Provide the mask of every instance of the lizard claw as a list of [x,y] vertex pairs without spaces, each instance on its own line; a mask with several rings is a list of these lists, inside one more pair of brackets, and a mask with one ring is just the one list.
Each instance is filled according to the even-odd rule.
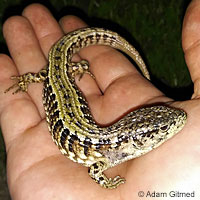
[[12,89],[18,87],[12,94],[15,94],[21,91],[24,92],[28,91],[27,90],[27,87],[28,85],[26,81],[27,80],[24,80],[23,74],[22,76],[13,76],[9,79],[14,80],[18,80],[18,82],[14,84],[10,87],[5,90],[4,93],[6,93],[10,91]]

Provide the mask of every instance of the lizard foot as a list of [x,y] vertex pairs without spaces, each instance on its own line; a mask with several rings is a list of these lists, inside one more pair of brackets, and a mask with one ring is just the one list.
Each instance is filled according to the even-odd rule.
[[96,163],[95,163],[90,167],[88,172],[92,179],[93,179],[99,184],[103,187],[105,188],[112,189],[116,188],[121,184],[125,183],[125,179],[120,177],[121,176],[117,176],[114,178],[107,178],[103,172],[103,171],[107,169],[106,164],[104,162],[100,161]]

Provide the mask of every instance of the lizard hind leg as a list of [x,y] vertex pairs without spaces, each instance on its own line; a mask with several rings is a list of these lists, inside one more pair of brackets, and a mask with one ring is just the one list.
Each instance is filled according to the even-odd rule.
[[99,184],[103,187],[105,188],[112,189],[116,188],[121,184],[125,183],[125,179],[120,177],[121,176],[117,176],[114,178],[107,178],[103,171],[107,169],[106,164],[104,162],[100,161],[95,163],[89,168],[88,172],[91,178],[94,179],[95,182]]
[[46,78],[47,74],[47,70],[45,69],[43,69],[37,73],[33,73],[29,72],[28,73],[17,76],[11,76],[11,80],[17,80],[17,82],[3,92],[6,93],[12,89],[14,88],[18,88],[12,93],[15,94],[21,91],[23,92],[27,92],[28,86],[31,83],[38,83],[43,82]]
[[83,77],[84,73],[86,73],[90,75],[91,77],[95,79],[94,75],[89,71],[89,64],[87,60],[82,60],[79,62],[72,62],[69,67],[68,69],[68,73],[70,73],[70,74],[74,79],[76,75],[80,75],[79,78],[79,82],[82,77]]

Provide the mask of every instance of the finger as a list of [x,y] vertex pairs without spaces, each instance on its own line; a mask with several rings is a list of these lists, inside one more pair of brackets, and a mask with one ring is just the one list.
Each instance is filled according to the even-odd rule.
[[0,105],[0,113],[1,113],[3,109],[13,101],[16,100],[25,98],[29,99],[28,95],[25,94],[25,93],[22,95],[12,95],[12,93],[5,93],[5,90],[10,87],[11,83],[10,78],[10,76],[17,73],[16,67],[11,58],[8,56],[4,54],[0,54],[0,72],[1,70],[0,77],[0,100],[1,104]]
[[[59,34],[55,40],[62,34],[61,30],[59,28],[58,24],[55,24],[55,20],[53,18],[49,13],[47,9],[42,6],[38,5],[37,8],[33,6],[30,6],[25,9],[23,13],[25,17],[13,17],[7,20],[4,26],[3,32],[8,45],[9,50],[12,56],[20,74],[23,74],[27,72],[38,72],[40,69],[45,67],[47,63],[45,56],[49,47],[48,42],[47,41],[51,44],[53,39],[50,36],[48,40],[48,34],[49,33],[54,32],[54,36],[57,29]],[[41,99],[42,97],[42,84],[30,84],[28,92],[34,102],[37,106],[42,117],[44,117],[44,111]],[[33,17],[39,18],[39,24],[36,20],[31,24]],[[41,39],[44,35],[44,39],[45,38],[44,32],[47,34],[47,40],[45,41]],[[46,31],[41,28],[46,26],[41,26],[42,23],[47,25]],[[37,36],[39,36],[41,40],[43,41],[38,42]],[[53,25],[48,27],[48,26],[52,22]],[[34,15],[35,11],[38,15]],[[28,16],[31,16],[29,21]],[[45,53],[41,50],[46,50]],[[41,49],[40,43],[41,42],[42,47]],[[36,32],[34,29],[32,28],[36,28]],[[39,34],[41,30],[41,35]]]
[[199,44],[200,38],[200,17],[199,19],[200,13],[200,1],[196,0],[193,0],[188,7],[184,18],[182,34],[182,42],[183,50],[185,54],[185,58],[192,80],[194,83],[194,92],[192,98],[199,98],[200,96],[200,46],[200,42]]
[[10,85],[10,82],[8,78],[9,77],[14,73],[16,73],[16,68],[12,60],[7,56],[2,54],[1,56],[0,54],[0,69],[1,73],[0,80],[0,103],[1,101],[0,108],[0,122],[3,135],[6,146],[7,151],[8,150],[12,141],[15,141],[16,138],[26,130],[36,125],[41,119],[37,109],[30,99],[27,94],[17,95],[8,94],[4,94],[5,89]]
[[[23,74],[27,72],[37,72],[47,64],[46,60],[42,52],[36,37],[35,36],[34,32],[29,22],[25,18],[16,16],[17,17],[12,17],[8,19],[5,23],[3,27],[3,32],[11,55],[19,73],[19,74]],[[29,87],[28,93],[38,107],[40,111],[42,110],[41,103],[41,85],[39,84],[31,84]],[[11,74],[13,75],[17,75],[16,72],[15,74]],[[22,92],[19,94],[22,95]],[[40,96],[40,98],[37,97]]]
[[[22,14],[29,22],[33,28],[34,32],[35,35],[38,42],[38,47],[37,51],[40,51],[45,59],[45,64],[40,64],[40,69],[45,67],[48,63],[48,53],[52,45],[63,35],[62,31],[57,22],[47,8],[40,4],[32,4],[27,7],[24,10]],[[32,95],[34,99],[34,101],[39,108],[40,112],[43,117],[45,116],[43,105],[41,100],[42,96],[42,94],[43,84],[39,86],[36,87],[40,87],[39,90],[35,90],[34,88],[29,90]]]
[[[45,59],[45,66],[43,63],[43,65],[40,69],[45,67],[48,63],[48,54],[50,49],[55,42],[63,36],[63,33],[59,25],[47,8],[40,4],[32,4],[27,7],[24,10],[22,14],[29,22],[33,28],[34,32],[35,35],[38,42],[41,53],[44,55]],[[35,90],[34,88],[29,90],[33,97],[36,104],[37,105],[42,116],[43,118],[45,115],[43,105],[41,100],[42,96],[42,94],[43,84],[39,86],[36,87],[40,87],[39,90]]]
[[23,16],[27,18],[34,30],[34,32],[36,35],[37,39],[39,42],[41,48],[47,60],[49,51],[53,44],[63,36],[63,33],[58,23],[47,8],[40,4],[31,4],[31,5],[25,8],[22,14]]
[[[107,123],[115,119],[129,110],[141,104],[143,104],[150,99],[158,96],[162,96],[162,93],[153,87],[149,82],[144,79],[128,60],[127,58],[117,51],[109,47],[101,46],[91,46],[81,50],[79,53],[82,59],[88,60],[90,64],[90,69],[95,76],[98,84],[91,80],[87,76],[87,82],[84,78],[79,82],[77,83],[86,96],[87,100],[89,101],[92,112],[96,120],[100,123]],[[60,23],[63,29],[66,33],[78,28],[87,26],[78,17],[69,16],[61,19]],[[103,96],[100,95],[100,89],[105,94]],[[88,89],[90,85],[93,85],[91,89]],[[89,95],[87,92],[89,91]]]

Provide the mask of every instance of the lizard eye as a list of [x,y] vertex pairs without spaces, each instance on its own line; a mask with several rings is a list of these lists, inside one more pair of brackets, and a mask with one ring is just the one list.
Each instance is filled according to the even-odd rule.
[[162,132],[163,131],[167,131],[169,127],[168,125],[165,125],[160,128]]

